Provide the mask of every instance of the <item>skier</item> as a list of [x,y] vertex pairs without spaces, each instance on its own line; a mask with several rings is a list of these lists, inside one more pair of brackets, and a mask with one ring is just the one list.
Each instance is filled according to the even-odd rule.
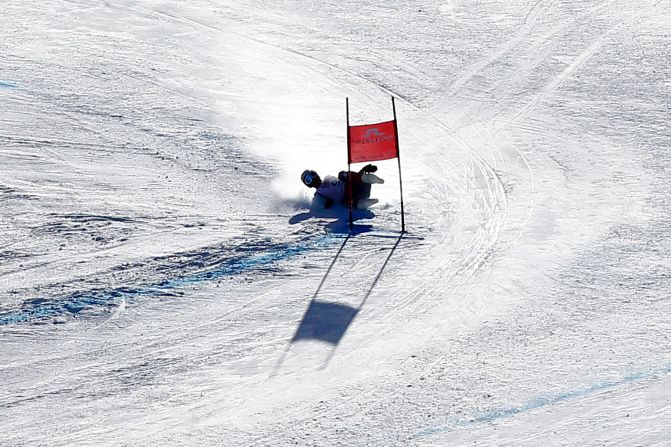
[[302,173],[301,178],[302,182],[307,186],[311,188],[316,188],[315,197],[315,202],[321,203],[325,209],[329,209],[335,204],[347,206],[347,201],[349,193],[349,187],[348,182],[351,178],[352,206],[362,210],[368,208],[379,201],[370,197],[371,184],[381,184],[385,181],[372,173],[377,172],[377,167],[369,163],[358,172],[346,171],[339,172],[338,177],[328,175],[322,180],[315,170],[306,170]]

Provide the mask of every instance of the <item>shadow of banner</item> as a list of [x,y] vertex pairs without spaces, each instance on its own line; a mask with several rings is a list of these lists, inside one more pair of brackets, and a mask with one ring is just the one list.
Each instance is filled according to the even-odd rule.
[[302,339],[317,339],[334,345],[338,344],[346,331],[358,313],[359,309],[342,304],[312,300],[291,342],[292,343]]
[[400,233],[370,287],[357,307],[319,299],[322,288],[350,238],[350,234],[346,237],[326,272],[312,298],[308,307],[299,324],[290,342],[276,365],[275,372],[280,368],[293,344],[303,340],[316,340],[327,343],[334,347],[321,368],[326,366],[335,352],[335,349],[363,307],[375,288],[385,269],[404,235]]

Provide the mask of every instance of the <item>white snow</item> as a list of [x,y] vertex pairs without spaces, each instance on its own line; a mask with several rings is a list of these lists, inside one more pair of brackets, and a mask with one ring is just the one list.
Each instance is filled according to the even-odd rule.
[[[671,1],[398,1],[253,2],[92,0],[28,2],[4,0],[0,28],[0,398],[1,445],[671,445],[670,255],[671,164],[670,91]],[[408,234],[401,237],[397,160],[376,163],[386,184],[372,187],[379,202],[348,237],[343,216],[308,212],[310,194],[298,178],[306,167],[330,175],[346,168],[345,97],[349,97],[352,125],[391,119],[391,94],[396,97]]]

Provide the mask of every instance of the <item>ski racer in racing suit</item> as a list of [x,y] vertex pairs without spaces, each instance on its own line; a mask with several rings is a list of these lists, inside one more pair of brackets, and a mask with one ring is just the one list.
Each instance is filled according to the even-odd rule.
[[330,208],[335,204],[347,206],[347,201],[349,194],[348,187],[351,180],[352,206],[361,209],[366,209],[379,201],[370,197],[371,184],[376,183],[381,184],[385,181],[372,173],[377,172],[377,167],[369,163],[358,172],[348,171],[340,171],[337,178],[328,174],[322,181],[316,171],[310,170],[306,170],[302,173],[301,178],[302,182],[307,186],[311,188],[316,188],[315,199],[321,202],[326,209]]

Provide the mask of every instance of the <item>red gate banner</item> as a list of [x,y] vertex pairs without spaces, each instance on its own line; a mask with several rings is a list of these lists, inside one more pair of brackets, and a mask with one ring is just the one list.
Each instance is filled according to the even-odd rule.
[[353,163],[373,161],[392,159],[398,157],[398,149],[395,120],[374,124],[353,126],[349,126],[349,163]]

